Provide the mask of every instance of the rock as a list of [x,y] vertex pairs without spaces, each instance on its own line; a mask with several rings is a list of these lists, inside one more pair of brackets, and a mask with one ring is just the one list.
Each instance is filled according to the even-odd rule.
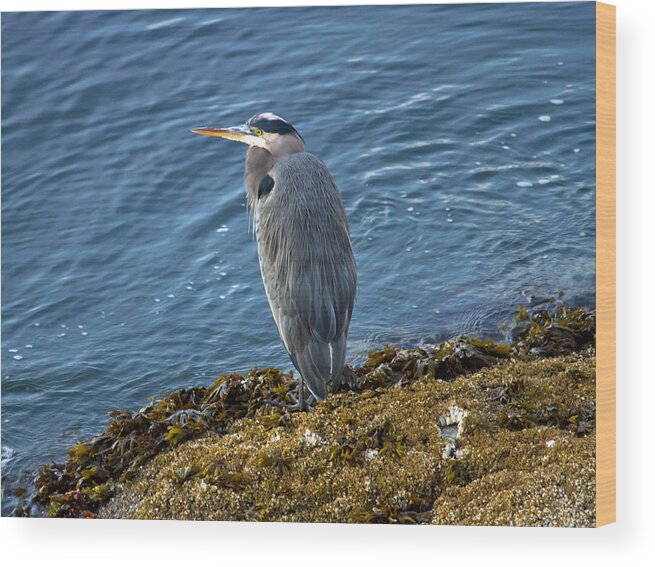
[[595,313],[582,309],[539,307],[539,311],[518,310],[511,344],[466,337],[405,350],[391,344],[370,354],[360,368],[348,368],[338,393],[317,404],[313,412],[290,414],[270,406],[266,400],[288,403],[297,384],[292,374],[270,368],[220,376],[211,386],[181,389],[135,412],[113,411],[105,432],[70,449],[65,463],[45,465],[37,472],[34,501],[51,516],[81,517],[322,522],[431,523],[589,526],[595,522]]
[[[208,434],[160,454],[140,468],[134,480],[124,483],[121,491],[99,509],[99,518],[246,520],[317,522],[430,523],[443,524],[593,526],[595,519],[595,473],[593,419],[586,435],[579,437],[574,423],[527,424],[521,428],[499,417],[511,405],[527,401],[538,406],[552,407],[556,400],[576,414],[592,416],[595,382],[594,357],[572,355],[541,360],[507,361],[453,381],[440,381],[424,375],[413,383],[411,388],[392,388],[373,398],[347,390],[319,404],[313,412],[293,415],[288,424],[277,428],[279,438],[273,437],[258,415],[233,422],[228,435]],[[202,483],[213,484],[206,478],[193,477],[182,484],[171,479],[171,471],[200,470],[212,464],[225,475],[242,473],[243,483],[209,490]],[[509,379],[524,384],[509,403],[492,394],[506,388]],[[454,425],[459,432],[455,439],[442,437],[440,428]],[[577,377],[573,382],[566,370],[573,369]],[[319,436],[323,443],[307,442]],[[532,411],[518,406],[513,411]]]

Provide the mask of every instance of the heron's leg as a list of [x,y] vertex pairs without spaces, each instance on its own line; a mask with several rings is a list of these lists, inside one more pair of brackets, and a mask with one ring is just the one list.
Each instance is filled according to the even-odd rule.
[[310,411],[314,410],[313,405],[317,400],[314,395],[310,392],[308,397],[306,397],[305,387],[302,378],[300,378],[299,385],[299,399],[297,403],[301,406],[302,410],[300,411]]
[[301,376],[299,380],[298,390],[299,392],[297,400],[294,395],[290,393],[288,395],[293,401],[290,405],[279,401],[270,399],[264,402],[278,408],[284,409],[288,412],[305,411],[311,411],[313,408],[310,402],[315,399],[311,393],[309,399],[305,398],[304,384]]
[[302,378],[301,376],[299,379],[299,398],[298,402],[302,408],[305,404],[304,383],[304,382]]

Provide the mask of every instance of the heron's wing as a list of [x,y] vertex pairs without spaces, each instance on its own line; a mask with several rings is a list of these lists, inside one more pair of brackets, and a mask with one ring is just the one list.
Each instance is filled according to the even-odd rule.
[[269,303],[283,343],[312,393],[319,398],[324,398],[329,381],[337,387],[345,362],[346,341],[356,290],[356,267],[349,236],[347,220],[338,190],[324,164],[309,154],[298,154],[278,163],[269,174],[276,180],[273,190],[256,207],[256,228],[261,271]]

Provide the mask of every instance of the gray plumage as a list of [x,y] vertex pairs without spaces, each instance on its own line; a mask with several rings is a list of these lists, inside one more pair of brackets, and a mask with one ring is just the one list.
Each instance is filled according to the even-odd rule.
[[[303,381],[318,400],[326,397],[328,384],[338,389],[345,364],[347,336],[357,287],[356,267],[349,234],[348,222],[339,191],[324,163],[316,157],[304,151],[304,139],[287,121],[271,113],[254,115],[244,126],[233,128],[199,128],[193,132],[241,141],[249,145],[245,163],[245,175],[248,204],[253,213],[261,273],[270,307],[282,341]],[[302,386],[300,403],[303,404]]]
[[269,303],[283,343],[309,389],[319,399],[325,399],[328,381],[338,388],[345,363],[346,342],[356,289],[356,269],[349,236],[348,223],[338,190],[326,166],[316,157],[307,153],[299,153],[280,159],[268,174],[274,181],[274,189],[266,196],[257,200],[255,207],[255,227],[261,271]]

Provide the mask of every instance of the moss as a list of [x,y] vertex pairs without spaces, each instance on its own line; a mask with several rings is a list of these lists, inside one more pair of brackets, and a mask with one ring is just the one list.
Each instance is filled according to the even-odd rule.
[[84,490],[84,494],[88,501],[92,506],[101,504],[107,501],[114,493],[114,485],[110,482],[106,482]]
[[82,490],[73,490],[62,494],[58,493],[50,496],[50,506],[48,512],[49,517],[69,517],[73,518],[77,517],[94,518],[95,514],[90,509],[90,502]]

